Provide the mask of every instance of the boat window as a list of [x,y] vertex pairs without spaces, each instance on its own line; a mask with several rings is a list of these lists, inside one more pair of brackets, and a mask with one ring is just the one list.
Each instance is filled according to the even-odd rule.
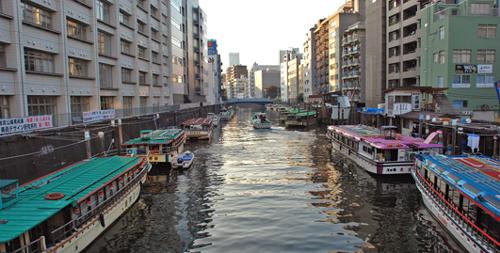
[[451,202],[457,207],[460,205],[460,193],[451,187],[450,188],[452,191],[452,195],[450,195]]
[[469,208],[470,200],[468,198],[464,197],[463,200],[462,209],[462,213],[464,214],[468,214],[469,210]]
[[447,185],[445,181],[440,178],[439,179],[439,188],[442,195],[445,196],[446,192],[446,185]]
[[469,211],[469,216],[475,224],[476,219],[477,221],[478,211],[478,207],[472,202],[470,202]]
[[486,215],[482,218],[484,219],[488,219],[486,230],[488,234],[489,235],[497,241],[499,241],[500,239],[500,222],[493,217],[489,216],[491,215]]

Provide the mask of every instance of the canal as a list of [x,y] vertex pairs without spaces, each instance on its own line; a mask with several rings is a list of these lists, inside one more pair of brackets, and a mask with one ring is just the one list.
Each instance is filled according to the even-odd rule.
[[189,142],[185,147],[196,154],[195,163],[191,169],[182,171],[153,168],[137,202],[85,252],[305,252],[458,252],[462,251],[433,219],[423,206],[420,194],[410,176],[387,177],[374,177],[332,150],[325,136],[326,127],[303,129],[288,129],[278,123],[276,111],[266,111],[274,123],[271,130],[253,130],[250,118],[257,109],[242,108],[232,120],[222,123],[215,131],[213,138],[210,142]]

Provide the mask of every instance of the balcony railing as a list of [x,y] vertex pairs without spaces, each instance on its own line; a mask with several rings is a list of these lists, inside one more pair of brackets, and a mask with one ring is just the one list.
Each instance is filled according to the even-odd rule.
[[434,22],[435,22],[444,18],[452,16],[464,16],[485,17],[499,17],[499,8],[493,8],[479,9],[475,8],[453,7],[448,7],[434,14]]

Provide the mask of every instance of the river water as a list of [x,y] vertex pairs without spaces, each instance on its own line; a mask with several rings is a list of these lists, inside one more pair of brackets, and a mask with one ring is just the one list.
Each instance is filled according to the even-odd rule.
[[384,177],[375,177],[332,150],[325,134],[325,127],[305,129],[288,129],[278,123],[277,112],[267,111],[274,124],[270,130],[253,130],[250,118],[257,110],[243,107],[232,120],[223,123],[217,128],[211,141],[186,143],[186,148],[195,153],[195,163],[191,169],[182,171],[154,168],[144,187],[139,200],[85,252],[304,252],[458,252],[462,251],[434,220],[423,206],[420,194],[410,176]]

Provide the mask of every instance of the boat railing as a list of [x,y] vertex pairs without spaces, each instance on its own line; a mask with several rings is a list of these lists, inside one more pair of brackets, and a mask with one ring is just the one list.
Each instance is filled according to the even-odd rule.
[[13,253],[22,253],[27,252],[34,253],[49,252],[45,249],[45,245],[42,245],[43,241],[41,236],[40,238],[34,241],[33,241],[28,244],[23,246],[12,252]]
[[60,242],[69,237],[84,225],[96,218],[96,216],[104,213],[109,207],[113,205],[117,202],[122,199],[123,196],[127,195],[130,190],[136,186],[137,182],[141,180],[142,176],[148,172],[147,165],[145,165],[140,173],[139,173],[130,181],[125,186],[120,189],[110,198],[104,201],[98,205],[90,211],[77,218],[72,220],[64,225],[52,231],[52,241],[50,242],[53,246]]
[[423,179],[418,169],[413,173],[417,173],[415,177],[418,182],[421,186],[425,188],[426,192],[433,198],[433,201],[438,203],[438,207],[450,217],[452,218],[451,221],[463,232],[472,235],[478,241],[481,243],[481,247],[485,247],[489,252],[493,252],[500,253],[500,244],[495,240],[488,235],[478,227],[470,221],[470,217],[467,217],[463,214],[454,206],[449,203],[445,198],[445,197],[438,193],[435,189],[431,187],[430,183]]

